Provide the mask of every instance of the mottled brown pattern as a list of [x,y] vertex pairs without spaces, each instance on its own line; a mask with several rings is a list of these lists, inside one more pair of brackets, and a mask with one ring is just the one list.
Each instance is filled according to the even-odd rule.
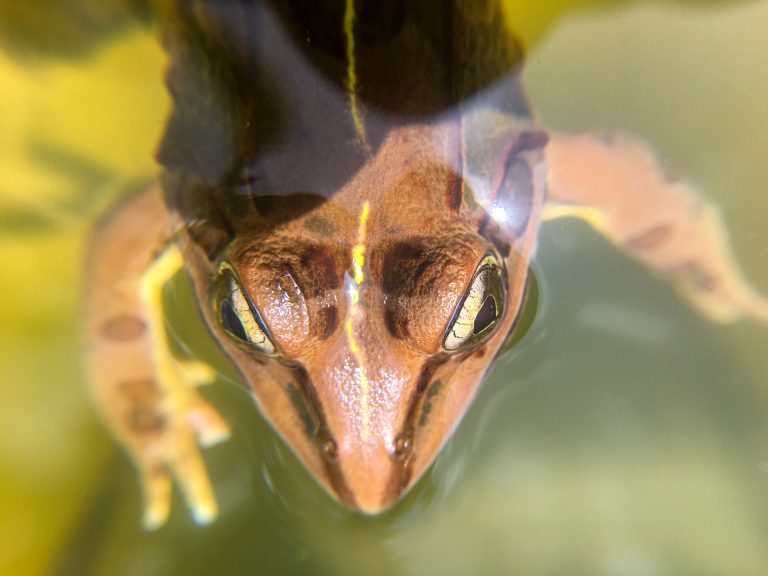
[[117,342],[125,342],[134,340],[140,337],[146,332],[147,326],[144,320],[136,316],[125,314],[113,317],[102,324],[101,332],[107,339]]
[[702,264],[691,259],[673,267],[670,271],[673,276],[678,278],[700,291],[705,292],[713,291],[717,287],[718,283],[717,278],[705,269]]
[[153,435],[162,432],[166,425],[166,418],[161,414],[157,410],[155,406],[136,405],[130,410],[128,418],[128,425],[131,430],[138,435]]
[[154,436],[162,432],[166,425],[166,417],[158,411],[163,394],[153,378],[143,378],[120,382],[117,387],[123,397],[124,407],[124,423],[127,428],[138,437]]
[[670,238],[672,231],[671,225],[663,224],[659,224],[634,236],[625,242],[628,248],[640,251],[644,251],[656,249],[663,244]]

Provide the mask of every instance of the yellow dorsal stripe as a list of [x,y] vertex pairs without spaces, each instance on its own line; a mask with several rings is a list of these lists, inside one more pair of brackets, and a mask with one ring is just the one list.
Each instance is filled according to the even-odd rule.
[[359,368],[360,388],[360,407],[362,432],[363,438],[367,438],[369,434],[369,386],[366,369],[364,353],[357,342],[354,335],[354,320],[360,316],[359,305],[360,298],[359,287],[362,283],[365,275],[364,271],[366,244],[366,227],[371,205],[366,201],[363,205],[360,217],[356,244],[352,247],[352,262],[354,286],[352,288],[349,314],[345,326],[348,341],[350,350]]
[[354,282],[359,286],[362,282],[364,278],[364,273],[363,268],[365,263],[366,233],[366,226],[370,208],[370,204],[367,200],[363,205],[359,223],[357,243],[353,246],[353,258]]
[[370,153],[370,148],[361,114],[358,106],[357,91],[357,85],[358,81],[356,71],[355,48],[354,28],[355,18],[355,13],[354,0],[346,0],[346,6],[344,18],[344,30],[346,41],[347,73],[347,89],[350,107],[350,112],[355,129],[362,145]]

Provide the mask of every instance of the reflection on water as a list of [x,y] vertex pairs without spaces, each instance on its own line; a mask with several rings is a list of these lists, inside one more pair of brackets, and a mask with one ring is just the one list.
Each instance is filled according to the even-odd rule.
[[[154,177],[151,157],[168,105],[161,85],[163,58],[148,30],[130,27],[72,60],[27,59],[13,51],[0,58],[0,78],[5,134],[0,143],[0,222],[0,286],[6,296],[0,306],[0,361],[3,377],[0,500],[0,565],[3,573],[114,574],[276,573],[283,574],[499,574],[756,574],[768,569],[768,481],[765,438],[765,329],[749,322],[716,327],[691,312],[668,287],[578,222],[545,223],[535,270],[540,292],[539,315],[523,340],[501,360],[457,434],[424,480],[391,513],[364,519],[339,508],[321,491],[260,417],[189,310],[194,308],[183,281],[168,289],[173,326],[200,357],[217,359],[225,377],[205,392],[235,425],[233,440],[206,452],[223,513],[211,527],[195,528],[178,499],[168,526],[151,535],[139,531],[140,505],[134,472],[104,433],[90,407],[83,381],[77,327],[79,262],[89,225],[112,199]],[[768,16],[766,3],[596,3],[544,15],[510,2],[510,14],[531,27],[521,35],[530,40],[526,86],[533,105],[548,124],[559,130],[619,129],[651,141],[669,166],[697,181],[723,208],[740,262],[756,285],[768,290],[763,220],[768,208],[761,192],[768,175],[766,134],[754,128],[767,125],[768,69],[760,58]]]

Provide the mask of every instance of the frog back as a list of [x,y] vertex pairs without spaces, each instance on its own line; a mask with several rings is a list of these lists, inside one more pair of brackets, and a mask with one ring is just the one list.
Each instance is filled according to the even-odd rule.
[[507,33],[498,3],[457,2],[450,10],[441,2],[394,2],[367,4],[349,13],[344,2],[317,3],[297,0],[290,2],[241,2],[237,3],[169,2],[161,16],[161,27],[170,61],[168,82],[174,105],[157,156],[164,169],[166,201],[188,227],[193,238],[214,261],[224,247],[247,227],[248,233],[268,233],[283,222],[295,219],[333,197],[380,149],[390,132],[409,125],[426,125],[469,117],[474,109],[494,109],[506,117],[530,121],[530,109],[518,82],[523,53],[518,42]]

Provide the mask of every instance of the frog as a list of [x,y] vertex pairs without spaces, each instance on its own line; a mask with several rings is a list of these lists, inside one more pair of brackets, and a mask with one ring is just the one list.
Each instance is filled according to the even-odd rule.
[[198,389],[216,379],[215,369],[199,360],[175,357],[164,318],[163,286],[184,272],[191,283],[200,317],[214,340],[236,368],[261,413],[321,487],[344,506],[368,515],[392,508],[424,475],[467,412],[493,362],[507,347],[523,315],[541,223],[562,216],[582,218],[618,248],[676,287],[682,299],[712,321],[768,320],[768,302],[747,282],[736,264],[719,210],[688,181],[671,175],[647,145],[622,134],[562,134],[549,131],[533,112],[519,80],[525,54],[505,19],[503,4],[494,0],[414,3],[311,2],[172,0],[157,4],[157,18],[168,60],[167,82],[173,105],[158,151],[161,182],[121,202],[94,229],[85,268],[84,330],[91,385],[106,423],[135,463],[144,499],[143,526],[154,530],[168,521],[175,484],[180,488],[194,521],[205,526],[220,514],[202,450],[229,438],[232,426]]

